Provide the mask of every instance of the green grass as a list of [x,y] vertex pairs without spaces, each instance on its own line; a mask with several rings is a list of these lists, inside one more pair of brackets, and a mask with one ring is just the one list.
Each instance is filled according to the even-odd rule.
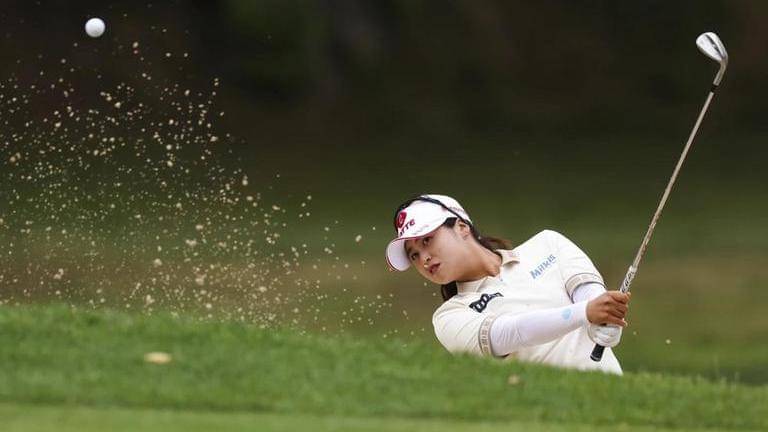
[[70,407],[11,404],[0,404],[0,417],[4,421],[3,430],[7,432],[30,432],[55,430],[59,432],[108,431],[184,432],[205,431],[258,431],[291,432],[302,429],[318,432],[374,431],[387,432],[401,431],[444,432],[536,431],[565,432],[679,431],[680,429],[632,426],[622,423],[603,426],[571,424],[556,424],[545,422],[502,421],[421,419],[416,418],[356,417],[321,416],[314,415],[229,412],[188,411],[160,409]]
[[[265,330],[232,322],[208,322],[165,314],[149,316],[110,311],[72,310],[63,306],[0,307],[0,401],[5,402],[0,411],[19,430],[41,430],[51,423],[80,430],[143,428],[143,424],[220,424],[225,428],[246,428],[250,422],[267,425],[266,430],[285,430],[303,425],[331,430],[462,430],[480,421],[485,431],[510,423],[522,429],[573,430],[571,426],[612,428],[616,423],[631,431],[638,427],[684,429],[768,429],[768,386],[751,387],[723,381],[645,373],[629,373],[623,377],[558,370],[540,366],[449,355],[433,343],[387,339],[300,335],[288,330]],[[162,350],[173,354],[173,361],[165,366],[143,362],[143,353]],[[518,375],[520,384],[509,385],[509,375]]]

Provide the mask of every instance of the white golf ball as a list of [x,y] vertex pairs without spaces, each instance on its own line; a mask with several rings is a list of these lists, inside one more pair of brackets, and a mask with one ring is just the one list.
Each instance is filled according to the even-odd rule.
[[87,34],[91,37],[95,38],[99,37],[104,33],[105,29],[105,25],[104,21],[99,18],[91,18],[86,22],[85,26],[85,30]]

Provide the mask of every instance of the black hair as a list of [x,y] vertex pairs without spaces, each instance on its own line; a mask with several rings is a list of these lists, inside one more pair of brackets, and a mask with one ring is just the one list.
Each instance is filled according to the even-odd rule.
[[[496,249],[511,249],[511,243],[507,240],[499,238],[487,236],[482,236],[473,224],[467,224],[470,228],[472,235],[483,247],[500,256]],[[458,290],[456,280],[447,284],[441,285],[441,294],[444,302],[448,300],[457,294]],[[449,228],[453,228],[458,218],[448,218],[442,225]]]

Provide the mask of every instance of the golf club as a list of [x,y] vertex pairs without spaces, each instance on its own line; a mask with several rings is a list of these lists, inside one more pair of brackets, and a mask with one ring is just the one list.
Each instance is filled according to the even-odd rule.
[[[656,225],[674,183],[704,116],[725,72],[728,61],[727,51],[717,35],[712,32],[707,32],[700,35],[696,40],[696,44],[700,51],[710,58],[718,62],[720,67],[714,79],[707,98],[702,108],[674,171],[671,177],[635,258],[632,264],[629,268],[621,285],[620,291],[626,293],[629,289]],[[589,358],[596,362],[601,360],[605,347],[600,345],[596,344]]]

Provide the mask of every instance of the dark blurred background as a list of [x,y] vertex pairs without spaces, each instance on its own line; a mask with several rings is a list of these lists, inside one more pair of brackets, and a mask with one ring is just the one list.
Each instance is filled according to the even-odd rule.
[[[703,31],[715,31],[725,43],[731,58],[728,70],[668,204],[635,283],[633,329],[619,351],[628,368],[702,373],[757,382],[768,379],[764,367],[768,354],[761,341],[768,327],[763,311],[768,301],[768,230],[766,176],[766,55],[768,3],[757,1],[640,2],[372,1],[223,0],[219,1],[101,2],[5,1],[1,13],[0,76],[31,77],[66,63],[96,73],[98,81],[81,75],[76,102],[86,104],[108,83],[145,84],[128,49],[138,41],[155,81],[183,82],[191,88],[207,88],[218,78],[217,108],[226,112],[215,127],[232,136],[232,164],[247,174],[255,188],[281,197],[313,196],[313,217],[289,229],[284,241],[330,236],[340,258],[360,267],[354,279],[330,280],[323,289],[394,295],[392,310],[375,328],[398,328],[431,338],[430,314],[438,303],[434,287],[425,287],[415,274],[388,274],[382,252],[390,236],[392,211],[402,200],[421,192],[450,194],[463,203],[483,231],[520,243],[543,228],[560,230],[587,251],[611,284],[618,282],[633,257],[716,72],[717,65],[697,51],[693,40]],[[107,32],[100,40],[86,38],[82,24],[92,15],[105,19]],[[29,108],[42,114],[52,107],[39,103]]]
[[[139,41],[145,49],[190,53],[183,75],[205,82],[216,76],[224,82],[221,104],[227,109],[226,128],[246,142],[241,155],[254,170],[279,171],[296,183],[318,181],[358,179],[359,171],[378,179],[408,176],[415,182],[414,161],[431,162],[424,170],[442,172],[464,166],[469,168],[462,183],[497,194],[509,190],[497,188],[515,175],[515,158],[538,158],[544,166],[576,156],[582,171],[592,176],[596,164],[621,157],[624,162],[603,175],[620,174],[636,154],[666,161],[680,149],[717,67],[698,52],[692,42],[701,31],[715,30],[726,43],[732,59],[724,86],[701,133],[702,142],[710,135],[729,137],[698,147],[690,165],[733,168],[766,154],[758,140],[742,141],[765,133],[763,88],[768,60],[763,54],[767,32],[762,25],[768,6],[759,1],[645,2],[543,2],[382,2],[228,0],[222,1],[114,2],[4,2],[1,71],[36,71],[39,65],[75,55],[77,63],[95,68],[108,78],[125,80],[129,60],[107,55],[117,45]],[[107,35],[96,41],[85,40],[81,22],[97,14],[107,22]],[[485,172],[476,168],[502,156],[510,163],[506,172]],[[159,77],[178,74],[175,64],[156,61],[151,70]],[[420,182],[407,191],[393,191],[393,198],[439,185]],[[346,174],[316,166],[345,166]],[[357,192],[371,189],[356,180]]]

